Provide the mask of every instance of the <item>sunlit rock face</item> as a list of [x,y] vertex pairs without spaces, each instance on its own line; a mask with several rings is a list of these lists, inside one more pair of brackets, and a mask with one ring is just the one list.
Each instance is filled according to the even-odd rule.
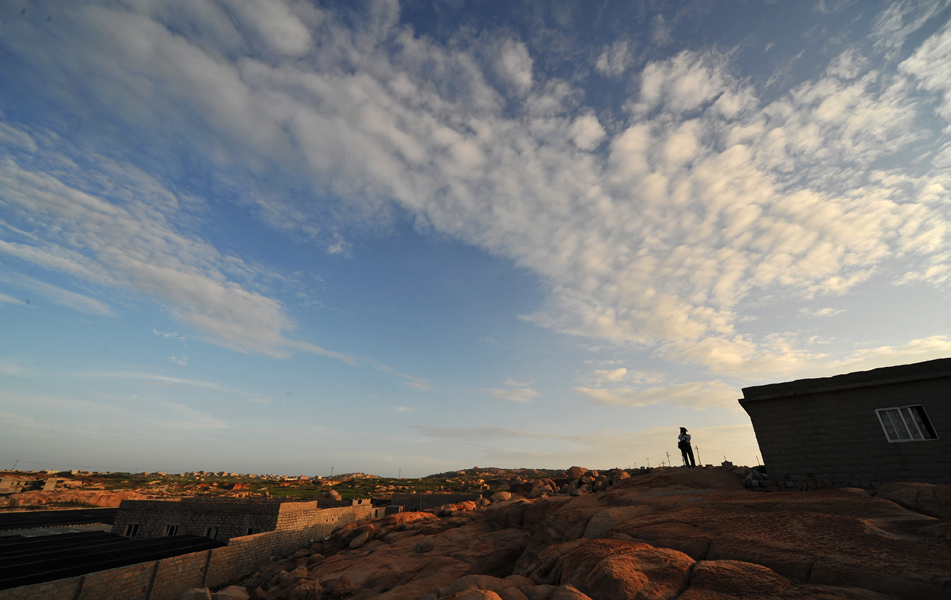
[[[579,600],[603,598],[692,600],[821,598],[831,600],[870,600],[892,598],[945,599],[951,591],[951,486],[892,484],[880,490],[839,489],[768,493],[750,491],[742,485],[743,470],[713,469],[670,469],[603,474],[602,490],[572,495],[592,473],[583,471],[577,479],[524,481],[524,494],[497,495],[495,502],[465,502],[426,511],[396,514],[371,522],[353,523],[337,528],[329,538],[265,566],[241,583],[256,599],[337,598],[400,600]],[[527,498],[542,487],[557,488],[543,497]]]

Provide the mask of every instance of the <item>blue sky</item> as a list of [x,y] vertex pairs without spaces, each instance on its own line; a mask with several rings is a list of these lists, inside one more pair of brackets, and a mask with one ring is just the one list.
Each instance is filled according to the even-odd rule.
[[324,475],[350,471],[413,476],[472,466],[610,468],[657,464],[676,448],[677,427],[688,426],[704,462],[756,463],[758,450],[749,419],[736,402],[744,386],[951,356],[951,27],[949,2],[413,2],[149,1],[49,3],[11,0],[0,5],[0,467],[178,471],[199,469]]

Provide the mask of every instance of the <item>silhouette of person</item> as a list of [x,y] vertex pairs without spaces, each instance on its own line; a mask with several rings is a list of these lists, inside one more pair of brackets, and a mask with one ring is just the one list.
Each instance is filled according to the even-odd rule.
[[695,468],[696,466],[692,448],[691,447],[691,437],[686,428],[684,427],[680,427],[680,433],[678,437],[678,448],[681,450],[684,463],[688,468]]

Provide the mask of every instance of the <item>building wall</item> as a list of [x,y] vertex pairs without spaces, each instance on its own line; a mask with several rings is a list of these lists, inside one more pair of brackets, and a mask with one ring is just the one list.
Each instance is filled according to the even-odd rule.
[[0,591],[0,600],[175,600],[185,591],[194,587],[219,587],[239,579],[274,557],[284,556],[309,543],[327,537],[336,526],[368,518],[372,513],[370,501],[353,505],[321,510],[319,521],[297,530],[286,529],[233,538],[224,547],[92,573],[81,576]]
[[177,533],[204,536],[209,527],[218,527],[216,540],[223,541],[248,535],[248,530],[252,528],[255,533],[286,529],[296,530],[317,524],[333,522],[331,509],[355,506],[370,505],[370,499],[352,500],[319,500],[304,502],[272,500],[266,501],[221,498],[223,499],[185,499],[180,501],[150,500],[123,500],[111,531],[123,536],[128,525],[135,524],[139,525],[135,538],[162,537],[167,525],[178,525]]
[[163,537],[166,525],[178,525],[178,534],[188,534],[204,536],[207,528],[218,527],[217,540],[223,541],[246,535],[250,527],[257,533],[276,529],[281,503],[277,502],[217,499],[213,500],[189,500],[175,501],[153,500],[122,500],[111,531],[124,536],[128,524],[139,524],[136,538]]
[[[870,487],[874,482],[895,481],[915,481],[935,483],[951,483],[951,378],[937,378],[801,394],[789,397],[741,401],[752,421],[768,472],[773,479],[804,482],[814,480]],[[894,443],[888,442],[874,409],[911,404],[923,405],[938,435],[938,440]]]

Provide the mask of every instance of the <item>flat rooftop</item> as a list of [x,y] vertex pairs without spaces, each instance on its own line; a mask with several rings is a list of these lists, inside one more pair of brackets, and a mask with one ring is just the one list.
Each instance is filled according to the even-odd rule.
[[823,392],[892,384],[946,377],[951,377],[951,358],[944,358],[917,363],[885,367],[865,371],[861,371],[821,378],[802,379],[788,382],[742,388],[744,396],[739,403],[744,404],[749,402]]

